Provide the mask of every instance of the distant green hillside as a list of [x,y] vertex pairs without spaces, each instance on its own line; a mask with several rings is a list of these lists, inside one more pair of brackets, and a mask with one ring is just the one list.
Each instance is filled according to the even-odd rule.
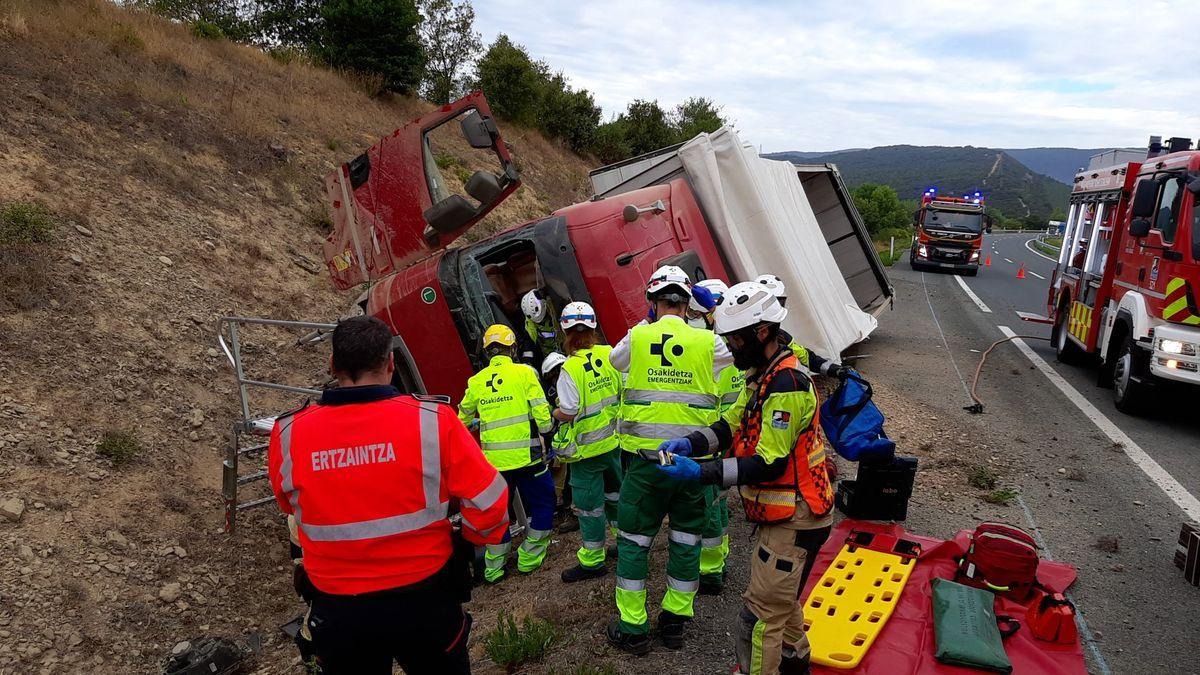
[[917,199],[927,187],[937,187],[942,194],[965,194],[978,190],[984,193],[988,204],[1010,217],[1021,218],[1030,215],[1046,219],[1054,209],[1066,209],[1070,187],[1047,176],[1034,172],[1004,151],[985,148],[898,145],[820,155],[787,152],[768,154],[768,158],[809,163],[835,163],[851,187],[864,183],[878,183],[892,186],[902,199]]

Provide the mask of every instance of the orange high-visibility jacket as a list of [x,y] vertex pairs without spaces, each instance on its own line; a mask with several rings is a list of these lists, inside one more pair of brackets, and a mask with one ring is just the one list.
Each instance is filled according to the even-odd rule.
[[338,595],[359,594],[411,585],[432,575],[445,565],[453,551],[448,513],[451,499],[459,501],[464,536],[474,544],[501,543],[508,525],[508,490],[505,482],[448,405],[401,394],[389,385],[336,389],[325,392],[320,402],[278,418],[269,441],[268,475],[280,509],[295,517],[307,575],[319,591]]

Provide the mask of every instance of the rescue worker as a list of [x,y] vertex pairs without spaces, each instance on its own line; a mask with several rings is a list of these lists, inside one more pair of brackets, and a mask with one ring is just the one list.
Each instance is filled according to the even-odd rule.
[[[785,338],[785,342],[796,355],[800,364],[809,372],[818,372],[825,375],[842,379],[848,372],[843,366],[820,355],[797,343],[788,332],[780,330],[781,335]],[[756,281],[769,289],[779,301],[781,306],[786,307],[787,295],[786,286],[778,276],[770,274],[759,275]]]
[[[557,455],[558,448],[565,447],[566,434],[561,423],[555,419],[551,432],[543,437],[546,446],[551,447],[553,456],[551,472],[558,498],[556,502],[555,515],[557,522],[555,530],[561,534],[579,530],[579,524],[571,509],[572,497],[568,476],[570,467]],[[557,383],[562,366],[568,358],[560,352],[556,351],[547,355],[541,365],[541,383],[551,410],[558,406]]]
[[[729,551],[728,525],[729,521],[728,490],[718,485],[709,486],[713,494],[712,503],[707,513],[701,541],[699,589],[701,595],[718,595],[723,591],[726,575],[726,563]],[[711,302],[702,302],[694,296],[689,308],[689,316],[698,310],[703,312],[700,316],[704,328],[711,330],[713,326],[713,313],[729,287],[720,279],[708,279],[696,283],[693,291],[696,296],[702,288],[711,295]],[[736,402],[744,383],[744,373],[734,365],[729,365],[721,371],[718,381],[718,390],[720,397],[720,410],[722,414]],[[689,318],[689,324],[699,327],[693,320]]]
[[525,318],[524,331],[538,351],[535,362],[539,362],[551,353],[558,350],[560,339],[557,330],[556,319],[548,301],[542,297],[541,291],[534,289],[526,293],[521,300],[521,309]]
[[658,620],[658,634],[666,648],[682,648],[685,624],[693,615],[693,601],[698,588],[700,539],[712,493],[705,485],[673,482],[655,470],[659,444],[672,437],[705,428],[717,420],[719,401],[716,381],[721,371],[733,361],[727,347],[712,332],[689,327],[683,318],[692,295],[690,278],[677,266],[663,266],[654,272],[647,285],[646,297],[652,305],[650,315],[653,321],[637,324],[612,350],[609,361],[618,371],[627,373],[620,417],[620,446],[631,454],[621,487],[618,512],[618,558],[615,597],[620,618],[607,627],[607,638],[615,647],[640,656],[651,651],[646,604],[646,588],[649,549],[666,515],[670,516],[669,549],[665,591]]
[[564,582],[573,583],[606,575],[606,529],[616,524],[621,477],[617,431],[622,376],[608,363],[611,347],[598,344],[596,312],[587,302],[572,302],[564,308],[560,320],[567,360],[563,365],[556,386],[560,399],[553,416],[572,428],[557,450],[559,457],[569,464],[571,492],[580,525],[582,544],[577,553],[578,564],[563,571],[561,577]]
[[[802,605],[797,601],[818,550],[827,539],[832,525],[834,493],[828,475],[824,442],[819,425],[819,400],[814,386],[783,339],[779,327],[787,311],[767,287],[749,281],[730,288],[715,315],[715,331],[729,342],[737,366],[747,371],[747,383],[736,404],[719,421],[706,428],[662,444],[659,451],[671,454],[669,464],[657,467],[664,474],[688,484],[738,486],[747,519],[756,525],[756,541],[750,557],[751,577],[735,627],[738,674],[808,673],[809,647],[803,628]],[[698,463],[689,457],[731,448],[730,456],[718,462]]]
[[470,673],[467,640],[472,618],[461,607],[471,588],[469,577],[452,559],[452,529],[448,516],[450,501],[459,503],[464,538],[477,545],[499,543],[508,525],[506,484],[450,408],[435,398],[402,395],[389,384],[394,370],[390,329],[378,319],[363,316],[342,320],[332,333],[331,371],[340,386],[324,392],[320,400],[277,419],[268,444],[268,475],[277,503],[283,512],[294,518],[312,604],[306,623],[319,664],[325,673],[391,673],[393,660],[409,674]]
[[[552,530],[556,498],[554,485],[544,453],[541,435],[551,431],[550,410],[536,372],[528,365],[515,363],[516,335],[508,326],[497,324],[489,327],[484,333],[483,347],[490,364],[469,379],[467,388],[459,406],[459,418],[466,424],[477,425],[483,454],[506,480],[511,493],[519,494],[529,518],[529,526],[517,554],[517,570],[529,574],[544,562]],[[511,544],[507,531],[502,542],[490,544],[485,548],[485,582],[496,583],[503,577]]]

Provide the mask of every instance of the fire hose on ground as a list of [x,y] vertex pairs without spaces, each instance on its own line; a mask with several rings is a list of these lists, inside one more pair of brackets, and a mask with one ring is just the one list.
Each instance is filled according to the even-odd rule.
[[1014,335],[994,342],[984,351],[978,364],[973,378],[970,391],[970,395],[974,403],[968,406],[964,406],[963,409],[972,414],[982,414],[984,407],[983,403],[976,393],[976,390],[983,366],[989,354],[994,348],[1003,343],[1016,339],[1039,340],[1050,340],[1048,337],[1024,335]]

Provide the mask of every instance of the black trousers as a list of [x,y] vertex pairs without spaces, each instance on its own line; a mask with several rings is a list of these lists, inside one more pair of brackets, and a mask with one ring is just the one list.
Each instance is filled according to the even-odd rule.
[[314,596],[308,623],[318,661],[327,675],[372,674],[391,675],[393,660],[409,675],[470,675],[470,662],[466,646],[472,619],[462,607],[455,592],[449,588],[447,568],[415,586],[352,596],[331,595],[319,592]]

